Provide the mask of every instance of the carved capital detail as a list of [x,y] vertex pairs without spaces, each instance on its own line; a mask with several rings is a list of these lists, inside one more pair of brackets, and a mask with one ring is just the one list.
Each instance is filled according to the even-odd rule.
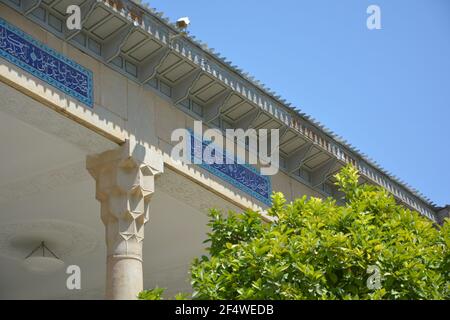
[[87,169],[96,181],[96,198],[101,204],[101,218],[106,228],[106,240],[108,252],[108,256],[132,258],[142,260],[142,242],[144,238],[144,226],[149,218],[149,202],[155,188],[155,176],[162,171],[144,162],[145,157],[136,157],[130,150],[130,144],[127,143],[117,149],[104,152],[97,155],[87,156]]

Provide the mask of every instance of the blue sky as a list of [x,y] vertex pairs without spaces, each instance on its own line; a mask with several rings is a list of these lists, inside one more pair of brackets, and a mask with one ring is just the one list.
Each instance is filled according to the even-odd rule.
[[[151,0],[149,5],[161,11],[173,21],[182,16],[189,16],[191,20],[190,32],[244,70],[248,72],[293,104],[322,123],[378,162],[382,167],[398,176],[440,205],[450,203],[450,0],[342,0],[308,0],[229,0],[223,1],[201,0]],[[367,8],[372,3],[381,8],[381,30],[368,30],[366,26]]]

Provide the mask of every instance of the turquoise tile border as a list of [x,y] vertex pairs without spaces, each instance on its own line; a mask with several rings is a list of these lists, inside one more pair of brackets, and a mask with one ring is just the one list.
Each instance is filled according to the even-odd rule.
[[0,56],[10,62],[65,93],[83,103],[89,107],[93,108],[93,75],[91,71],[78,64],[33,38],[21,30],[0,18]]
[[[199,166],[204,169],[232,185],[268,206],[271,205],[272,186],[270,177],[261,175],[258,169],[248,164],[240,164],[236,163],[232,164],[208,164],[202,161]],[[202,138],[195,136],[191,129],[189,130],[191,138],[191,159],[194,164],[194,158],[199,159],[198,155],[203,153],[204,148],[212,142],[202,140]],[[202,150],[195,150],[194,139],[202,143]],[[224,159],[228,158],[226,153],[223,155]]]

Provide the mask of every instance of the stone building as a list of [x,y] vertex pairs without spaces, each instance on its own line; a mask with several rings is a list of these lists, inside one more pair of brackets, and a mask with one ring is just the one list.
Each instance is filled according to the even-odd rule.
[[[193,258],[203,253],[208,207],[239,211],[250,207],[263,213],[269,205],[271,191],[282,191],[289,200],[302,195],[340,198],[333,184],[333,174],[349,162],[361,171],[361,181],[382,186],[392,193],[398,202],[438,223],[448,214],[448,208],[440,208],[369,160],[362,154],[305,115],[299,113],[269,90],[194,39],[182,33],[155,11],[125,0],[0,0],[0,218],[0,298],[24,298],[97,299],[106,298],[133,299],[142,288],[165,287],[168,294],[189,290],[188,268]],[[202,121],[204,128],[279,129],[280,170],[273,176],[261,176],[257,165],[235,165],[231,171],[227,165],[187,164],[173,158],[171,133],[178,128],[194,128],[194,121]],[[68,30],[66,23],[66,8],[74,4],[81,8],[82,29]],[[68,286],[68,278],[72,275],[70,266],[79,267],[81,288]],[[254,152],[244,145],[235,146],[244,153]]]

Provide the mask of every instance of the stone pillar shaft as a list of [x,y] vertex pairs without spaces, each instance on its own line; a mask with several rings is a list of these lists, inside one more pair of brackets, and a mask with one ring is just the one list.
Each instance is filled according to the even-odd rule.
[[106,291],[106,299],[123,300],[129,300],[136,299],[136,295],[143,290],[143,279],[142,260],[126,257],[119,257],[111,255],[107,257]]
[[155,176],[159,171],[138,158],[133,156],[129,149],[129,143],[115,150],[107,151],[99,155],[87,156],[87,168],[96,181],[96,198],[101,204],[101,219],[105,226],[105,232],[107,248],[106,299],[136,299],[139,292],[143,290],[142,251],[142,247],[144,236],[144,225],[148,220],[150,199],[154,191],[154,182]]

